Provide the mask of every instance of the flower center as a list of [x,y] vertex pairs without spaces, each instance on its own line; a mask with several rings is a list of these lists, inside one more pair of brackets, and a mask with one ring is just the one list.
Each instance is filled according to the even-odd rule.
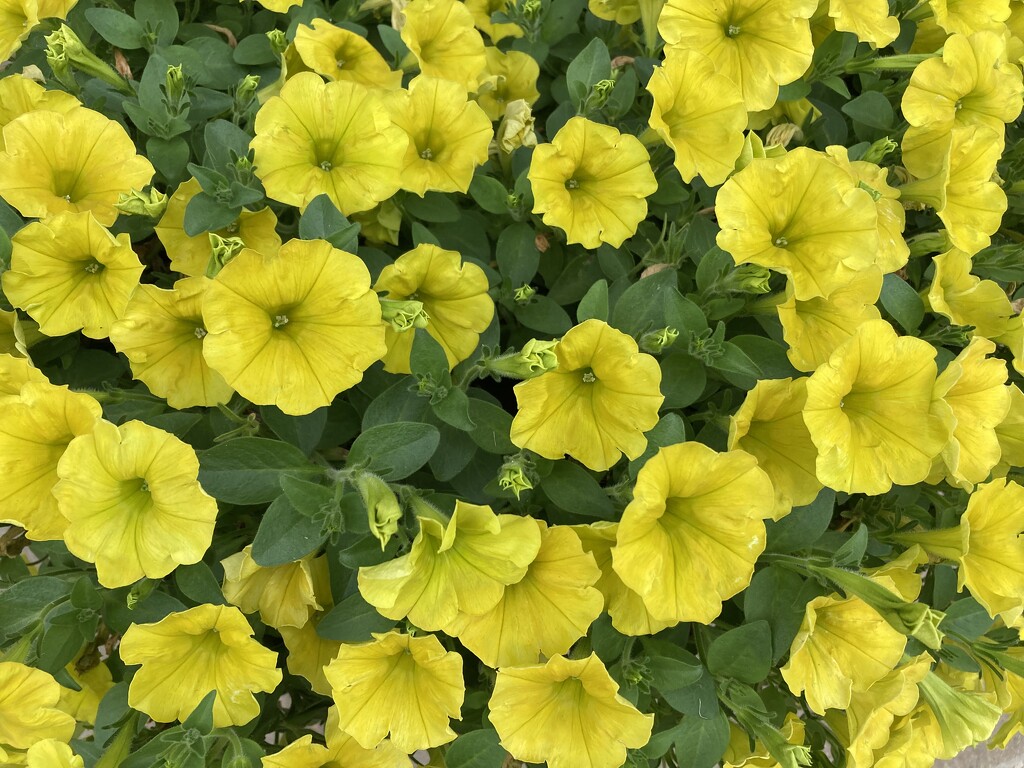
[[104,269],[104,265],[95,260],[90,260],[83,269],[87,273],[92,274],[96,274]]
[[581,378],[584,383],[591,384],[596,382],[597,378],[594,373],[590,370],[585,370],[582,374]]
[[150,487],[148,483],[145,479],[142,479],[140,487],[140,491],[146,493],[150,493]]
[[329,160],[324,160],[318,165],[322,170],[326,172],[331,172],[333,165]]
[[783,248],[789,245],[788,239],[783,236],[779,236],[774,239],[773,243],[776,247]]
[[288,316],[283,314],[279,314],[274,317],[273,324],[273,328],[280,328],[288,324],[289,320]]
[[580,182],[575,178],[569,178],[565,183],[565,188],[569,190],[574,190],[580,188]]
[[336,66],[340,69],[343,69],[347,61],[343,58],[337,58],[335,64],[336,62]]
[[954,107],[957,112],[963,108],[963,103],[962,99],[956,101]]
[[204,327],[198,326],[194,329],[194,333],[197,339],[203,339],[207,334],[208,336],[208,332]]
[[731,38],[735,38],[739,35],[741,31],[741,26],[733,24],[729,24],[725,30],[726,35]]
[[432,150],[428,147],[420,151],[419,155],[421,159],[428,160],[433,160],[433,154]]

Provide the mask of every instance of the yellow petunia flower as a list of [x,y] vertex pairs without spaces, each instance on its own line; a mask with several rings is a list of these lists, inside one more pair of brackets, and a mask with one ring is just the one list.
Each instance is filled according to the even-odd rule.
[[778,520],[794,507],[810,504],[817,496],[822,486],[815,473],[817,450],[804,423],[802,412],[807,399],[806,378],[761,380],[748,393],[738,411],[730,418],[728,449],[744,451],[756,457],[759,467],[770,477],[775,493],[775,505],[771,519]]
[[[765,548],[765,519],[771,517],[776,499],[769,476],[758,466],[755,457],[740,450],[719,453],[695,441],[662,448],[639,470],[631,501],[623,513],[612,552],[614,569],[626,586],[640,594],[650,614],[661,621],[694,621],[709,625],[721,612],[723,601],[741,592],[750,583],[756,559]],[[699,582],[700,591],[691,587]]]
[[1000,148],[1005,124],[1013,121],[1021,113],[1023,88],[1021,70],[1007,61],[1006,42],[1002,35],[994,32],[982,31],[969,36],[954,34],[944,43],[942,57],[927,59],[919,64],[913,73],[902,98],[902,111],[910,125],[938,132],[950,132],[956,127],[984,125],[996,132]]
[[489,145],[493,135],[491,121],[477,102],[469,101],[467,91],[459,83],[420,75],[410,83],[408,91],[397,91],[388,101],[393,122],[406,133],[409,139],[401,172],[401,187],[422,197],[428,191],[467,193],[475,168],[487,162]]
[[22,43],[39,23],[39,14],[36,0],[0,0],[0,61],[6,61],[21,47]]
[[316,627],[335,603],[331,592],[329,568],[326,556],[319,556],[312,560],[309,567],[313,586],[313,596],[322,609],[310,613],[307,622],[300,627],[282,625],[277,628],[288,651],[287,668],[290,673],[305,678],[314,692],[324,696],[330,696],[331,687],[324,673],[324,669],[336,655],[342,643],[319,636]]
[[23,115],[3,127],[5,150],[0,153],[0,196],[26,217],[43,217],[68,211],[77,212],[90,211],[103,226],[111,226],[119,214],[114,205],[122,193],[146,187],[155,171],[146,158],[136,154],[135,144],[120,124],[95,111],[82,108],[62,113],[40,109]]
[[494,45],[506,38],[518,38],[523,36],[524,32],[517,24],[501,22],[497,23],[491,21],[492,13],[506,11],[510,0],[465,0],[465,5],[470,11],[473,17],[476,28],[488,35]]
[[58,708],[74,717],[77,721],[91,725],[95,723],[100,703],[103,697],[114,685],[110,670],[106,663],[100,659],[97,653],[85,658],[81,651],[65,668],[70,677],[82,688],[78,691],[62,687]]
[[[178,186],[168,200],[167,208],[154,229],[170,260],[170,269],[188,276],[205,276],[212,252],[209,232],[190,237],[183,230],[185,211],[188,204],[202,189],[197,179],[190,179]],[[236,222],[212,233],[222,237],[235,237],[240,239],[246,247],[265,253],[273,253],[281,246],[281,237],[276,233],[277,218],[271,208],[267,207],[255,212],[243,210]]]
[[7,353],[0,353],[0,404],[18,399],[23,385],[29,382],[42,383],[49,383],[45,375],[33,366],[30,360],[24,357],[17,357]]
[[719,72],[740,87],[748,110],[755,111],[769,108],[776,102],[779,86],[798,79],[811,64],[813,48],[808,21],[818,6],[818,0],[669,0],[660,14],[658,30],[669,45],[703,53],[715,62]]
[[253,693],[273,691],[283,677],[276,667],[277,654],[264,647],[253,638],[253,630],[240,611],[232,606],[202,604],[180,612],[175,612],[154,623],[132,624],[122,637],[119,649],[121,660],[127,665],[142,665],[132,679],[128,694],[128,704],[158,722],[184,721],[211,691],[216,691],[213,713],[213,727],[246,724],[259,714],[260,707]]
[[481,75],[481,83],[477,90],[476,99],[490,120],[497,121],[503,117],[509,104],[521,99],[531,106],[538,100],[540,95],[537,89],[537,82],[539,75],[539,66],[534,58],[528,54],[518,51],[503,52],[492,46],[485,48],[486,66]]
[[250,545],[239,552],[221,561],[224,571],[223,593],[226,600],[246,613],[259,612],[261,620],[267,625],[277,628],[285,626],[302,627],[307,621],[311,612],[323,609],[315,597],[312,570],[312,555],[291,563],[270,567],[262,567],[253,560]]
[[28,538],[32,540],[54,540],[62,538],[68,521],[59,511],[57,501],[50,491],[59,480],[57,472],[58,463],[68,446],[76,437],[89,434],[102,416],[101,406],[91,396],[72,392],[66,387],[57,387],[45,382],[30,381],[22,386],[19,397],[0,403],[0,476],[7,478],[0,488],[0,522],[13,523],[26,529]]
[[618,693],[618,687],[596,655],[592,654],[586,658],[575,660],[553,655],[545,664],[499,669],[489,704],[489,718],[497,731],[502,745],[515,759],[532,763],[546,762],[550,768],[617,768],[626,761],[627,749],[640,749],[650,740],[654,717],[639,711]]
[[949,429],[935,411],[931,396],[936,377],[935,347],[915,337],[899,337],[885,320],[871,320],[860,325],[851,338],[808,378],[804,418],[819,454],[815,469],[819,480],[827,486],[848,493],[884,494],[893,485],[911,485],[923,481],[930,473],[932,462],[948,441]]
[[123,313],[144,269],[133,249],[128,234],[113,235],[103,227],[89,211],[77,213],[62,213],[24,227],[13,236],[11,268],[2,275],[3,291],[13,305],[26,311],[39,325],[41,332],[49,336],[60,336],[80,329],[89,338],[105,338],[111,326]]
[[26,754],[26,768],[84,768],[85,764],[82,757],[74,754],[70,746],[64,742],[53,739],[48,739],[37,743],[30,747]]
[[128,357],[134,378],[144,382],[153,394],[165,398],[171,407],[181,409],[196,406],[211,406],[229,401],[233,391],[220,374],[210,368],[203,356],[204,340],[207,334],[202,317],[202,301],[210,280],[204,277],[181,278],[170,291],[147,284],[138,286],[121,317],[111,327],[110,338],[116,349]]
[[918,684],[921,700],[921,704],[917,711],[928,724],[925,728],[928,735],[926,753],[940,759],[949,759],[955,757],[968,747],[985,742],[992,734],[1002,714],[999,707],[985,696],[954,688],[932,672]]
[[907,264],[911,251],[903,236],[906,216],[904,207],[900,201],[900,191],[887,183],[888,169],[867,161],[850,161],[846,147],[836,145],[827,147],[825,152],[834,163],[845,170],[854,184],[869,191],[875,203],[878,240],[874,263],[884,275],[895,272]]
[[588,9],[596,16],[601,19],[614,22],[622,26],[628,26],[642,19],[639,0],[588,0]]
[[460,711],[465,694],[462,657],[458,653],[446,651],[434,635],[412,636],[393,631],[385,634],[374,633],[374,641],[361,644],[342,644],[336,657],[325,670],[338,712],[338,726],[366,749],[374,749],[390,734],[392,743],[406,754],[451,742],[458,735],[450,728],[449,719],[461,719]]
[[114,588],[131,584],[144,576],[158,580],[182,564],[197,564],[211,544],[217,509],[216,501],[202,490],[197,479],[200,464],[192,448],[171,434],[138,421],[130,421],[118,427],[106,421],[98,421],[91,433],[74,438],[58,462],[57,473],[60,479],[52,489],[62,515],[69,521],[63,537],[69,550],[79,558],[96,564],[98,578],[103,587]]
[[375,244],[387,243],[398,246],[399,240],[399,235],[402,219],[402,210],[390,199],[379,204],[369,211],[354,214],[350,217],[352,221],[360,224],[361,228],[359,233],[368,243]]
[[875,305],[879,298],[884,277],[876,266],[871,266],[854,274],[846,284],[832,291],[827,298],[817,297],[802,301],[797,301],[791,280],[786,284],[786,300],[776,307],[787,346],[787,356],[794,367],[801,371],[812,372],[825,363],[836,349],[851,338],[863,323],[881,318],[881,314]]
[[312,743],[312,737],[307,734],[273,755],[261,758],[262,768],[339,768],[409,768],[410,762],[409,756],[402,752],[387,739],[373,749],[364,749],[353,738],[338,727],[337,709],[330,706],[324,731],[326,746]]
[[269,10],[279,13],[286,13],[290,8],[302,5],[303,0],[258,0],[260,5]]
[[506,586],[499,602],[488,612],[478,615],[463,613],[444,631],[456,637],[488,666],[498,668],[534,664],[541,658],[566,653],[577,640],[585,635],[604,607],[603,595],[593,586],[602,575],[592,556],[583,550],[579,537],[571,528],[564,526],[549,527],[541,521],[536,521],[542,536],[539,552],[520,581]]
[[[16,312],[0,310],[0,355],[7,355],[27,359],[28,355],[28,342],[25,325]],[[0,382],[0,393],[4,385]]]
[[274,404],[289,415],[301,415],[330,404],[336,395],[360,381],[364,371],[387,351],[379,301],[370,288],[369,273],[362,261],[322,240],[291,240],[270,256],[246,248],[230,261],[207,288],[203,301],[203,319],[208,332],[203,349],[206,360],[240,394],[256,404]]
[[756,738],[744,728],[730,722],[730,740],[721,761],[722,768],[782,768],[786,765],[803,765],[807,759],[800,757],[810,751],[804,746],[805,738],[805,724],[795,713],[787,712],[781,726],[777,730],[782,739],[775,746],[785,749],[789,746],[799,748],[791,753],[790,762],[780,763],[772,756],[772,752],[761,740]]
[[890,8],[887,0],[827,0],[827,13],[836,30],[853,33],[861,41],[870,43],[877,48],[886,47],[896,39],[900,32],[899,18],[889,15]]
[[663,64],[656,68],[646,87],[653,97],[653,106],[649,121],[650,125],[673,150],[677,169],[684,182],[689,182],[698,174],[710,186],[720,185],[731,174],[743,147],[747,113],[741,92],[733,81],[716,71],[716,62],[701,53],[679,46],[668,48]]
[[401,88],[402,72],[392,70],[381,55],[366,38],[351,31],[331,24],[325,18],[312,19],[311,26],[300,24],[296,29],[294,41],[295,49],[304,64],[313,71],[331,80],[347,80],[369,87],[377,87],[391,90]]
[[294,74],[282,87],[279,95],[270,99],[260,108],[255,120],[255,138],[250,142],[255,154],[256,172],[271,199],[304,209],[317,195],[326,194],[344,215],[370,209],[398,191],[407,141],[403,131],[393,124],[384,103],[384,93],[347,80],[339,80],[326,83],[314,72]]
[[[1009,396],[1010,407],[1004,420],[997,425],[995,430],[1001,453],[1000,462],[996,469],[1014,467],[1024,467],[1024,392],[1017,385],[1009,385],[1007,389]],[[996,471],[996,477],[1006,473]]]
[[869,605],[857,597],[841,598],[834,595],[814,598],[807,604],[800,629],[791,647],[789,661],[780,671],[790,690],[797,695],[803,694],[810,709],[819,714],[825,714],[826,709],[845,709],[850,705],[854,691],[866,691],[893,670],[900,661],[908,638],[893,628]]
[[969,35],[982,30],[1002,32],[1004,23],[1010,16],[1010,0],[927,0],[934,15],[935,23],[949,34]]
[[934,386],[933,397],[937,402],[937,411],[951,430],[951,437],[937,460],[939,477],[944,476],[951,485],[959,485],[969,490],[974,484],[986,480],[994,466],[999,462],[1001,451],[995,428],[1003,421],[1010,408],[1010,392],[1006,386],[1007,372],[1004,360],[986,357],[995,352],[996,346],[993,342],[976,336],[965,349],[939,375]]
[[640,351],[634,339],[599,320],[590,319],[568,331],[554,348],[559,367],[514,386],[518,410],[511,427],[510,439],[516,445],[550,459],[560,459],[568,454],[596,472],[608,469],[624,454],[631,459],[639,457],[647,447],[646,433],[658,422],[658,411],[664,398],[660,391],[661,371],[655,358]]
[[997,478],[976,488],[969,498],[968,505],[957,526],[933,530],[899,534],[898,538],[903,542],[920,545],[931,554],[959,563],[958,588],[962,590],[966,586],[977,601],[982,604],[993,618],[1000,616],[1010,626],[1024,613],[1024,491],[1024,487],[1005,478]]
[[995,339],[1011,331],[1015,314],[1012,306],[1002,287],[991,280],[983,280],[971,274],[972,260],[970,255],[958,249],[954,248],[947,252],[933,257],[934,273],[927,297],[931,310],[948,318],[952,324],[962,326],[973,326],[972,335]]
[[827,297],[873,263],[878,243],[878,222],[875,202],[866,190],[859,188],[848,172],[826,155],[807,148],[798,148],[780,157],[756,159],[724,183],[716,198],[716,213],[722,228],[717,237],[718,246],[731,254],[737,264],[752,263],[778,271],[790,277],[796,299],[802,301],[818,297]]
[[415,58],[422,74],[459,83],[469,91],[475,91],[481,74],[485,66],[484,41],[476,29],[473,14],[465,4],[456,0],[411,0],[403,9],[405,21],[401,29],[401,37]]
[[[82,105],[74,96],[60,90],[48,90],[27,77],[19,75],[9,75],[0,79],[0,151],[4,151],[3,127],[23,114],[39,110],[58,112],[64,114]],[[2,43],[0,43],[0,59],[4,58],[2,54]]]
[[26,750],[38,743],[52,738],[65,743],[72,739],[75,729],[75,721],[71,716],[57,708],[61,687],[49,673],[16,662],[0,661],[0,746],[17,750]]
[[835,730],[843,734],[849,768],[871,768],[875,763],[876,752],[886,749],[892,737],[893,724],[900,718],[908,715],[916,708],[919,698],[918,683],[926,677],[933,663],[930,655],[925,653],[894,669],[863,691],[853,691],[848,707],[843,711],[833,710],[827,713],[826,719]]
[[570,119],[547,144],[538,145],[533,153],[528,174],[535,200],[533,212],[543,214],[543,223],[563,229],[569,243],[578,243],[589,249],[597,249],[602,242],[618,247],[636,232],[637,226],[647,215],[646,198],[657,190],[657,183],[649,162],[648,152],[635,136],[622,134],[612,126],[602,125],[577,116]]
[[425,517],[418,517],[420,529],[408,554],[376,566],[360,568],[358,578],[359,593],[383,615],[396,620],[408,617],[416,626],[429,630],[442,630],[450,634],[449,628],[460,612],[474,616],[486,613],[498,605],[506,586],[522,580],[541,545],[541,535],[533,519],[510,515],[497,515],[488,507],[457,501],[455,510],[447,524]]
[[[463,262],[459,253],[429,244],[421,244],[384,268],[374,286],[375,291],[385,293],[387,299],[403,300],[412,299],[422,302],[428,319],[426,330],[443,348],[451,368],[468,358],[477,347],[480,334],[489,326],[494,314],[494,302],[488,294],[488,279],[483,270],[473,262]],[[383,358],[386,370],[393,373],[410,373],[410,353],[415,335],[409,332],[399,333],[389,326],[384,330],[388,350]]]
[[908,128],[902,142],[904,166],[918,179],[900,186],[901,200],[928,205],[933,208],[945,226],[950,240],[955,247],[971,255],[990,245],[990,236],[998,230],[1007,205],[1006,193],[992,179],[1002,148],[1001,136],[986,125],[974,125],[943,133],[927,128]]
[[591,524],[571,526],[579,537],[584,550],[593,556],[601,572],[601,576],[594,586],[602,593],[613,627],[621,633],[630,636],[654,635],[661,630],[676,625],[675,620],[664,621],[654,618],[647,609],[640,595],[625,585],[613,568],[611,549],[616,543],[618,523],[599,521]]

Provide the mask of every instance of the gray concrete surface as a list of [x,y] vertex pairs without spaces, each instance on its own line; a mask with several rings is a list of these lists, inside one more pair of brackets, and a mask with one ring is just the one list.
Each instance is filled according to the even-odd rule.
[[984,744],[967,750],[952,760],[936,762],[935,768],[1024,768],[1024,736],[1018,735],[1010,743],[1005,750],[989,750]]

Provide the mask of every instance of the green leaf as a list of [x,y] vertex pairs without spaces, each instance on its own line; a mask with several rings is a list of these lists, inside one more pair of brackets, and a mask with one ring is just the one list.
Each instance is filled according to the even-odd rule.
[[218,605],[227,604],[223,597],[220,584],[207,564],[201,561],[192,565],[182,565],[177,567],[174,572],[175,583],[184,595],[197,603],[206,603]]
[[895,274],[888,274],[884,276],[880,299],[882,305],[886,310],[906,332],[913,333],[917,330],[924,318],[925,311],[922,299],[914,289],[904,280]]
[[569,330],[573,324],[570,317],[560,305],[548,296],[537,293],[528,304],[517,306],[515,310],[516,318],[527,328],[554,336],[560,336]]
[[315,475],[322,473],[322,469],[311,464],[305,455],[297,448],[281,441],[254,437],[243,437],[227,441],[199,453],[200,465],[199,481],[205,491],[218,500],[234,504],[257,504],[273,500],[281,494],[280,479],[283,474]]
[[484,400],[475,397],[469,399],[469,413],[476,426],[469,434],[472,439],[480,448],[489,453],[498,454],[506,454],[515,453],[518,449],[509,438],[512,420],[512,416],[503,409]]
[[565,511],[587,517],[611,520],[615,514],[615,508],[611,500],[599,484],[586,469],[570,461],[556,461],[549,475],[543,478],[540,486],[549,499]]
[[717,370],[740,375],[755,380],[763,377],[763,373],[758,365],[738,346],[727,341],[722,343],[722,355],[712,360],[711,366]]
[[397,622],[382,616],[357,591],[336,605],[326,613],[316,626],[316,631],[319,636],[339,642],[350,643],[357,643],[369,641],[373,632],[385,632],[395,626]]
[[675,754],[679,768],[713,768],[721,758],[729,744],[730,728],[728,720],[723,712],[720,711],[706,718],[693,714],[685,716],[679,727],[675,742],[676,746]]
[[503,183],[495,178],[478,172],[472,179],[468,191],[473,200],[486,212],[497,215],[504,215],[509,213],[508,202],[508,191]]
[[302,215],[299,222],[299,237],[308,240],[320,239],[328,241],[336,248],[353,254],[357,252],[360,225],[349,221],[334,205],[330,198],[325,194],[321,194],[312,200]]
[[609,301],[608,282],[603,278],[594,283],[580,301],[577,310],[577,321],[581,323],[589,319],[597,319],[607,322],[609,311]]
[[432,406],[434,414],[447,424],[460,430],[468,432],[475,429],[476,425],[470,414],[470,399],[464,390],[457,388],[452,388],[442,400]]
[[71,590],[71,584],[53,577],[38,575],[20,581],[0,592],[0,616],[4,617],[0,625],[0,638],[16,637],[41,618],[47,609],[67,597]]
[[441,435],[435,426],[412,422],[398,422],[374,427],[361,433],[353,443],[348,456],[348,466],[362,466],[388,480],[400,480],[407,477],[427,463],[438,447]]
[[263,516],[252,545],[251,555],[258,565],[267,567],[292,563],[312,552],[323,544],[325,538],[322,533],[321,523],[306,516],[293,507],[286,496],[282,495],[273,501]]
[[285,475],[279,479],[282,489],[290,504],[301,514],[312,519],[326,508],[336,505],[332,488],[310,481]]
[[889,101],[880,91],[866,91],[841,106],[842,112],[854,120],[867,126],[884,130],[892,127],[895,117],[893,108]]
[[148,30],[156,33],[156,45],[165,46],[172,44],[178,31],[179,21],[178,11],[174,0],[135,0],[134,7],[135,18]]
[[594,87],[599,81],[611,79],[611,58],[606,44],[599,37],[594,37],[590,42],[573,60],[568,66],[566,72],[566,84],[574,106],[578,112]]
[[647,666],[651,672],[652,684],[659,690],[673,691],[685,688],[698,682],[706,671],[698,658],[672,641],[652,639],[644,641],[644,648],[647,654]]
[[788,553],[812,546],[828,528],[832,519],[836,498],[835,491],[826,488],[821,490],[815,500],[809,505],[793,508],[790,513],[777,521],[766,521],[766,552]]
[[495,256],[499,270],[514,289],[527,284],[534,278],[538,268],[540,255],[535,242],[536,232],[526,223],[515,223],[505,228],[498,237],[495,249]]
[[328,407],[321,407],[308,414],[297,416],[286,415],[275,406],[260,406],[260,416],[264,423],[280,438],[295,446],[308,455],[316,448],[322,436],[327,423],[328,413]]
[[426,329],[418,328],[414,330],[414,337],[410,357],[410,366],[412,373],[418,376],[431,377],[436,384],[450,386],[451,380],[447,356],[439,343],[430,335]]
[[834,552],[832,559],[833,565],[849,567],[859,566],[865,555],[868,543],[868,528],[862,522],[855,533],[841,546]]
[[686,353],[675,353],[663,358],[660,362],[662,373],[661,389],[665,399],[662,408],[667,409],[682,408],[693,404],[700,398],[707,384],[707,374],[704,366],[700,361]]
[[732,629],[719,636],[710,644],[707,654],[707,663],[709,671],[715,676],[728,677],[747,683],[756,683],[765,679],[770,671],[772,663],[772,636],[770,624],[762,619]]
[[[788,652],[802,622],[807,601],[811,598],[815,585],[792,571],[771,565],[756,572],[743,595],[744,616],[748,622],[766,621],[770,626],[774,662]],[[809,584],[812,590],[806,589]]]
[[501,747],[499,737],[493,729],[482,729],[473,731],[460,735],[448,746],[444,759],[446,768],[495,768],[502,765],[507,757],[505,749]]
[[186,719],[182,723],[182,729],[186,731],[194,728],[204,735],[208,735],[213,729],[213,712],[216,695],[216,691],[212,691],[207,694]]
[[675,269],[668,268],[641,279],[629,286],[619,297],[612,311],[610,324],[627,334],[637,337],[648,331],[664,327],[672,323],[666,322],[666,298],[673,292],[677,293],[678,273]]
[[444,223],[457,222],[460,217],[460,211],[457,205],[448,197],[441,193],[435,192],[427,192],[422,198],[411,194],[406,197],[403,206],[406,213],[422,221],[433,223]]
[[959,633],[971,641],[984,634],[991,628],[993,621],[984,607],[972,597],[969,596],[952,602],[945,610],[945,616],[938,627],[943,631]]
[[85,11],[86,19],[103,39],[112,45],[125,50],[133,50],[143,48],[145,43],[145,36],[143,28],[136,19],[120,11],[107,8],[90,8]]
[[241,213],[241,208],[229,206],[221,202],[206,192],[200,192],[191,199],[186,207],[183,225],[184,232],[191,237],[228,227],[235,222]]
[[158,172],[172,181],[182,180],[186,173],[186,168],[190,155],[190,149],[186,140],[180,136],[165,138],[157,136],[152,136],[146,140],[146,155]]

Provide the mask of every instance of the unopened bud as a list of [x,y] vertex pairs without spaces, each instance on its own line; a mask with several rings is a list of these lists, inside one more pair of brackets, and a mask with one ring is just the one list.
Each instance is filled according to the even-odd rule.
[[659,354],[664,350],[674,344],[680,334],[675,328],[669,327],[665,327],[660,329],[646,333],[641,338],[639,344],[641,349],[652,354]]
[[861,158],[862,161],[878,164],[889,154],[899,148],[898,143],[888,137],[886,137],[871,144],[871,145]]
[[279,56],[283,55],[288,46],[287,36],[285,30],[274,29],[265,33],[270,43],[272,49],[275,54]]
[[188,100],[188,84],[181,65],[168,65],[165,77],[165,91],[167,98],[169,108],[173,113],[180,109]]
[[766,137],[766,141],[769,146],[777,146],[786,147],[793,141],[802,141],[804,136],[800,127],[793,123],[782,123],[771,128]]
[[359,472],[352,481],[362,499],[367,510],[370,532],[380,541],[382,550],[386,547],[387,543],[398,532],[398,525],[403,513],[397,497],[388,484],[378,476],[369,472]]
[[532,463],[522,453],[507,458],[499,470],[498,485],[503,490],[512,492],[518,501],[522,492],[533,489],[534,485],[532,474]]
[[396,332],[403,333],[416,328],[426,328],[429,323],[429,317],[424,308],[422,302],[414,300],[400,300],[384,298],[380,298],[383,321],[389,323]]
[[146,193],[133,189],[128,193],[121,193],[115,207],[119,211],[127,215],[135,215],[146,216],[154,220],[160,218],[167,206],[168,198],[166,194],[151,187]]
[[132,93],[132,89],[122,77],[110,66],[101,60],[86,47],[71,28],[63,23],[56,31],[44,38],[47,44],[46,58],[58,79],[64,82],[64,78],[70,76],[70,68],[75,68],[92,77],[100,79],[125,93]]
[[520,146],[533,147],[538,143],[534,129],[534,118],[529,104],[524,99],[517,99],[506,105],[504,118],[500,124],[496,134],[498,144],[502,152],[509,154]]
[[212,278],[216,276],[222,268],[244,248],[245,244],[241,238],[235,237],[223,237],[211,231],[208,235],[211,251],[211,255],[207,265],[206,277]]
[[258,75],[250,74],[240,80],[235,91],[235,100],[236,108],[245,109],[255,101],[261,79]]
[[527,284],[524,284],[513,291],[513,300],[518,304],[523,305],[529,303],[536,293],[536,289]]
[[519,379],[528,379],[556,369],[558,365],[558,359],[555,351],[558,341],[532,339],[522,346],[521,351],[504,354],[497,357],[483,360],[482,364],[488,372],[499,377],[507,377]]

